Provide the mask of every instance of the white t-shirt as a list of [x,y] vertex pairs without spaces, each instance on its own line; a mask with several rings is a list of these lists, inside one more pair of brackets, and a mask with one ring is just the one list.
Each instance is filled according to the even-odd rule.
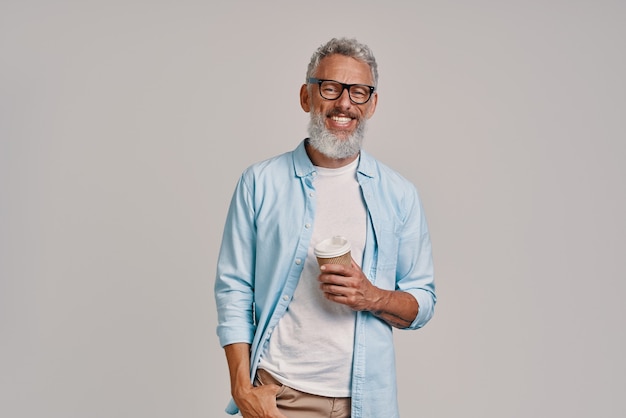
[[357,159],[349,165],[336,169],[316,167],[317,174],[314,185],[316,190],[316,214],[310,246],[301,277],[288,309],[277,325],[261,357],[259,367],[266,370],[282,383],[303,392],[330,397],[349,397],[351,393],[352,362],[356,313],[348,307],[325,299],[318,280],[320,272],[313,250],[318,242],[336,235],[344,236],[351,242],[353,258],[360,266],[366,237],[366,210],[356,176]]

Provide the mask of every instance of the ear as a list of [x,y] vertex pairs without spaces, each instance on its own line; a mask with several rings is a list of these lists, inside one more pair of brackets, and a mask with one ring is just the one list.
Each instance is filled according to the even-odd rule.
[[302,108],[306,113],[310,112],[309,93],[307,84],[303,84],[301,87],[300,92],[300,103]]
[[377,91],[376,93],[375,91],[370,100],[369,107],[366,116],[368,119],[372,117],[376,109],[377,103],[378,95]]

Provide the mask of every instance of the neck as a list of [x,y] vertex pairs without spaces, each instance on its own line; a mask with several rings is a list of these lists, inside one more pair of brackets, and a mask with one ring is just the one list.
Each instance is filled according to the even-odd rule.
[[337,159],[331,158],[323,154],[313,147],[306,142],[305,147],[308,157],[315,166],[327,168],[339,168],[347,165],[358,159],[359,153],[353,155],[342,159]]

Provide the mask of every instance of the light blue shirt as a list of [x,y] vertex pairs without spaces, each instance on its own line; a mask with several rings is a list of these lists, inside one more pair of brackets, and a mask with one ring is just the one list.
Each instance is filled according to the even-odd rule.
[[[316,206],[315,189],[316,168],[309,159],[302,141],[295,150],[253,165],[243,173],[236,187],[227,216],[217,269],[215,292],[218,315],[217,333],[222,346],[235,343],[251,343],[251,380],[255,375],[260,356],[276,325],[287,309],[294,293],[303,268],[312,234]],[[417,329],[425,325],[432,317],[436,300],[430,239],[422,206],[415,188],[410,182],[366,153],[361,151],[357,174],[368,216],[368,224],[362,266],[363,271],[375,286],[383,289],[404,291],[413,295],[419,303],[418,315],[408,329]],[[357,312],[352,373],[352,418],[398,418],[395,359],[391,326],[369,312]],[[232,399],[225,411],[236,414],[238,410]]]

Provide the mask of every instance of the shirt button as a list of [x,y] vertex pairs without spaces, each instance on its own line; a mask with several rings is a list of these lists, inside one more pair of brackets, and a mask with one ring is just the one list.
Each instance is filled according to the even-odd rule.
[[313,173],[312,171],[312,176],[314,176],[314,178],[317,174],[318,173],[314,171]]
[[302,261],[302,260],[298,258],[298,259],[295,260],[295,263],[298,265],[300,265]]
[[308,229],[311,227],[311,224],[307,223],[306,225],[305,223],[305,228]]
[[314,195],[313,191],[312,193],[311,191],[309,194],[309,197],[313,197]]
[[289,300],[289,296],[288,295],[284,295],[283,298],[284,301],[288,301]]

